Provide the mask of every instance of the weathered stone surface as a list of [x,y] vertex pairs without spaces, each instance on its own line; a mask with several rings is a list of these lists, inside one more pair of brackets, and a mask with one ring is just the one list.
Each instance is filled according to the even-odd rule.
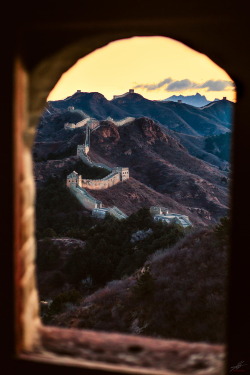
[[224,346],[220,345],[213,345],[202,343],[191,343],[174,340],[163,340],[144,337],[89,331],[81,331],[73,329],[60,329],[53,327],[42,327],[40,331],[42,339],[42,349],[61,357],[63,363],[66,355],[75,360],[91,361],[93,366],[103,364],[113,365],[118,369],[127,368],[136,369],[137,373],[166,374],[197,374],[201,375],[205,374],[216,375],[223,374],[224,361],[225,357]]

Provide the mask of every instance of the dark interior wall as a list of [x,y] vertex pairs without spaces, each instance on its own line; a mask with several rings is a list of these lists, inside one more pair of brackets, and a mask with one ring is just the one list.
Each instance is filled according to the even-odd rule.
[[[6,18],[1,24],[2,53],[1,62],[1,88],[0,92],[1,118],[1,173],[3,179],[1,201],[1,215],[4,223],[1,227],[1,286],[8,286],[4,291],[5,304],[1,321],[6,330],[3,348],[4,357],[9,367],[19,371],[25,364],[12,359],[14,339],[13,318],[13,261],[11,256],[13,247],[13,173],[12,145],[13,141],[13,64],[15,57],[19,55],[32,78],[30,87],[31,97],[30,109],[32,113],[31,123],[35,124],[47,95],[64,71],[71,66],[79,58],[112,40],[138,35],[163,35],[174,38],[207,55],[216,63],[227,71],[236,84],[238,97],[235,116],[233,155],[232,214],[233,219],[229,311],[229,358],[232,366],[242,360],[250,362],[249,345],[249,314],[246,305],[249,294],[249,274],[248,251],[250,241],[249,216],[250,209],[249,188],[247,181],[249,164],[249,105],[250,101],[249,46],[249,23],[245,0],[232,3],[226,1],[212,1],[205,3],[197,0],[183,1],[166,1],[160,4],[156,1],[95,2],[77,1],[73,0],[69,2],[35,2],[30,6],[22,2],[7,5]],[[28,372],[38,371],[35,363],[31,367],[27,367]]]

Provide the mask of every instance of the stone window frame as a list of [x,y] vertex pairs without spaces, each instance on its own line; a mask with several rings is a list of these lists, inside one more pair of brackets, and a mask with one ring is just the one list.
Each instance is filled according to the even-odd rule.
[[[203,353],[204,361],[212,355],[212,364],[216,366],[215,373],[224,361],[224,346],[204,344],[189,344],[176,341],[161,340],[116,334],[109,334],[84,330],[63,329],[42,326],[38,313],[38,299],[35,278],[34,206],[35,191],[32,173],[32,164],[31,149],[34,136],[34,130],[46,99],[47,95],[62,73],[75,63],[78,59],[113,40],[142,35],[161,35],[180,40],[184,39],[180,26],[183,20],[176,21],[174,26],[159,22],[155,23],[151,21],[147,23],[128,25],[121,24],[111,31],[109,27],[90,38],[89,36],[67,46],[48,58],[41,61],[32,71],[28,71],[24,65],[20,56],[15,61],[15,120],[15,143],[14,147],[15,183],[15,256],[16,262],[19,266],[16,273],[16,352],[19,359],[78,366],[88,369],[117,371],[122,373],[159,374],[173,374],[182,370],[199,351]],[[46,78],[46,72],[52,63],[53,78]],[[151,362],[145,363],[142,354],[151,357]],[[182,368],[176,366],[176,359],[182,360]],[[198,25],[192,24],[190,37],[192,41],[192,33]],[[44,82],[42,89],[38,87],[42,75]],[[198,37],[196,50],[201,49]],[[60,64],[55,64],[55,59],[59,59]],[[86,45],[84,52],[79,49]],[[165,367],[160,366],[164,361]],[[126,31],[121,31],[123,26]]]

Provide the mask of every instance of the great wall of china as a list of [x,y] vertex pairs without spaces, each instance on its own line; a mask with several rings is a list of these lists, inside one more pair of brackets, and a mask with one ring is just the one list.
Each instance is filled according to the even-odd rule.
[[92,130],[98,127],[99,127],[99,121],[90,117],[88,117],[80,121],[75,124],[76,123],[65,123],[64,128],[64,129],[68,130],[67,129],[73,130],[84,126],[88,126]]
[[106,189],[128,179],[129,177],[129,168],[117,167],[111,168],[103,164],[93,162],[88,155],[90,148],[90,137],[91,131],[95,130],[97,127],[91,128],[86,121],[85,125],[86,127],[86,131],[85,144],[77,146],[77,154],[85,164],[91,167],[96,167],[108,170],[110,173],[102,179],[85,179],[75,171],[74,171],[67,176],[66,184],[72,193],[86,209],[91,210],[93,216],[101,217],[105,217],[107,213],[119,219],[123,219],[128,218],[126,214],[116,207],[103,207],[102,202],[96,199],[84,189],[87,188],[93,190],[97,190]]
[[[86,126],[87,126],[92,130],[93,130],[100,126],[99,121],[93,118],[89,117],[86,118],[76,123],[65,123],[64,128],[64,129],[68,130],[72,130]],[[111,117],[109,116],[103,121],[111,121],[117,126],[122,126],[134,120],[136,119],[133,117],[127,117],[121,120],[115,120]]]

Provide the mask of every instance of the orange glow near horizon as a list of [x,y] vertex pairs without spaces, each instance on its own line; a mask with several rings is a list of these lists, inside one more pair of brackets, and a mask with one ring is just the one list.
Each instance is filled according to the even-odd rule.
[[60,100],[72,95],[78,90],[85,92],[98,92],[102,94],[109,100],[115,95],[123,94],[133,87],[137,93],[151,100],[162,100],[174,95],[193,95],[199,93],[206,96],[207,100],[221,99],[226,96],[228,100],[236,101],[236,95],[234,83],[226,72],[205,55],[198,52],[175,40],[165,37],[155,36],[153,37],[136,37],[114,41],[105,46],[94,51],[81,59],[66,72],[62,76],[47,98],[48,101]]

